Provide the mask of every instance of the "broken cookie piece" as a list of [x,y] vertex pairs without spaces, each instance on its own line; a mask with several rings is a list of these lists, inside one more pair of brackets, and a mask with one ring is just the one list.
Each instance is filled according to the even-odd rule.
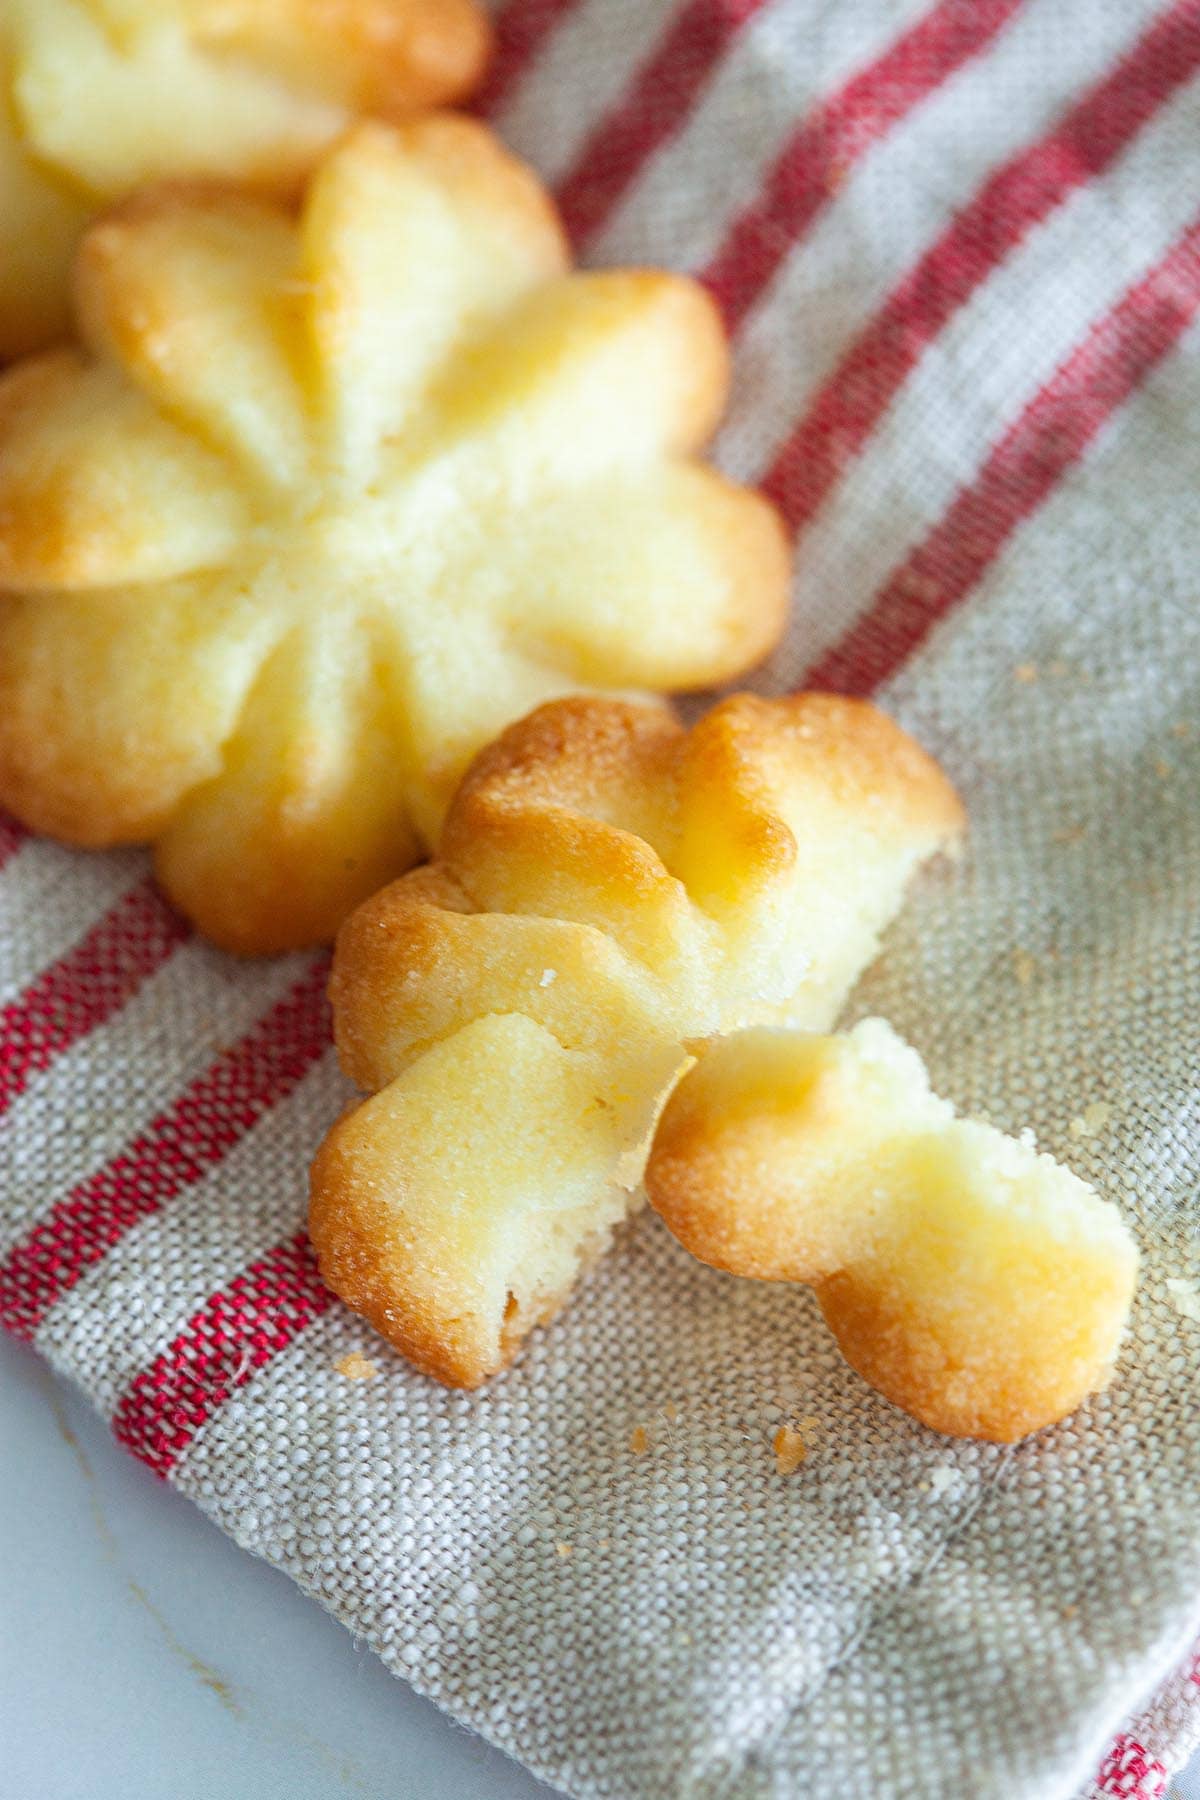
[[533,1325],[550,1316],[635,1203],[657,1114],[697,1040],[763,1020],[827,1028],[879,941],[917,864],[957,839],[964,819],[956,794],[935,763],[882,714],[866,704],[813,693],[772,702],[742,695],[721,703],[689,733],[662,709],[594,698],[551,702],[511,728],[476,760],[449,812],[436,861],[386,888],[350,917],[339,936],[331,987],[337,1043],[346,1072],[372,1095],[333,1127],[313,1166],[310,1231],[326,1281],[423,1370],[455,1385],[474,1385],[508,1363]]
[[1109,1380],[1129,1312],[1138,1262],[1133,1239],[1116,1208],[1054,1159],[978,1120],[958,1118],[951,1104],[932,1093],[920,1057],[881,1020],[869,1018],[844,1035],[818,1036],[785,1030],[753,1029],[714,1043],[674,1092],[660,1123],[646,1176],[651,1203],[681,1243],[708,1264],[735,1274],[811,1285],[845,1359],[885,1396],[920,1420],[944,1433],[1010,1443],[1064,1416]]

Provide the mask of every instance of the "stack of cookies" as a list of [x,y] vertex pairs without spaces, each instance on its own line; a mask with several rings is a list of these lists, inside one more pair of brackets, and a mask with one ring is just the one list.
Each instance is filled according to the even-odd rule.
[[879,1020],[829,1035],[920,864],[959,845],[965,818],[951,783],[924,752],[874,707],[828,695],[726,699],[686,732],[664,696],[730,683],[764,657],[786,623],[789,545],[773,509],[703,460],[730,381],[721,317],[698,284],[658,270],[577,271],[546,191],[481,123],[439,108],[468,96],[487,64],[487,23],[467,0],[0,0],[0,588],[0,802],[33,830],[91,848],[151,842],[164,891],[212,942],[247,957],[332,942],[335,1031],[345,1069],[371,1096],[333,1126],[312,1171],[311,1235],[329,1285],[430,1376],[470,1386],[502,1369],[644,1196],[697,1256],[734,1274],[812,1284],[846,1358],[885,1394],[938,1430],[1010,1441],[1062,1415],[1109,1378],[1130,1304],[1137,1256],[1116,1211],[1063,1168],[931,1095],[919,1058]]

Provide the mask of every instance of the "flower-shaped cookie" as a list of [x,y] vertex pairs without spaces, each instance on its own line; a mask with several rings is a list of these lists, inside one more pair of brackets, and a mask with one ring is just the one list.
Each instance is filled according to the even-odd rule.
[[182,176],[230,179],[277,191],[290,190],[355,115],[367,111],[390,119],[465,95],[481,75],[490,36],[477,0],[0,0],[0,360],[47,345],[67,332],[70,262],[89,214],[147,181]]
[[674,1091],[660,1122],[646,1175],[650,1201],[682,1243],[705,1262],[734,1274],[811,1284],[843,1354],[853,1367],[895,1404],[942,1432],[1010,1443],[1061,1417],[1108,1383],[1124,1331],[1136,1276],[1137,1251],[1117,1209],[1050,1157],[978,1120],[958,1119],[952,1106],[932,1093],[920,1057],[881,1020],[866,1020],[845,1036],[812,1036],[788,1030],[752,1029],[714,1044]]
[[768,504],[691,458],[718,416],[726,388],[726,345],[713,307],[695,283],[659,272],[569,273],[559,223],[537,181],[479,124],[435,114],[405,127],[360,126],[317,169],[299,218],[241,194],[152,189],[90,228],[78,264],[78,305],[85,346],[19,365],[0,388],[0,800],[35,828],[85,845],[154,839],[165,887],[218,943],[257,952],[329,939],[348,908],[422,854],[470,757],[504,725],[550,695],[589,689],[674,689],[723,679],[755,660],[779,633],[788,566],[781,528]]
[[698,1038],[768,1019],[826,1028],[869,960],[915,866],[961,832],[960,802],[934,763],[888,719],[867,705],[820,694],[773,701],[743,696],[722,703],[689,733],[659,710],[587,698],[545,705],[480,755],[448,814],[438,858],[361,906],[340,932],[331,987],[338,1047],[348,1075],[373,1095],[335,1125],[314,1163],[309,1231],[331,1287],[423,1369],[452,1384],[473,1385],[506,1364],[532,1325],[555,1312],[578,1274],[634,1205],[657,1112]]

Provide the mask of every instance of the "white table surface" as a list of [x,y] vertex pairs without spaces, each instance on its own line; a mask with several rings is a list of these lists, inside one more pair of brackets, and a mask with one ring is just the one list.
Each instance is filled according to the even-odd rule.
[[236,1548],[188,1502],[118,1448],[89,1404],[28,1351],[0,1335],[0,1800],[363,1800],[549,1800],[552,1791],[418,1696],[283,1575]]
[[[56,1379],[32,1353],[0,1336],[0,1800],[391,1800],[548,1800],[552,1792],[391,1676],[377,1658],[283,1576],[235,1547],[190,1504],[117,1447],[87,1401]],[[1200,1800],[1199,1759],[1172,1799]]]

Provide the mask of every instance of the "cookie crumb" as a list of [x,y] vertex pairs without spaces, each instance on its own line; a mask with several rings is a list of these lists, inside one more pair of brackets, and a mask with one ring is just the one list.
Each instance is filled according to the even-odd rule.
[[934,578],[922,575],[916,569],[900,575],[898,579],[903,592],[919,601],[935,601],[941,596],[942,590],[941,584]]
[[1155,761],[1155,771],[1160,780],[1164,781],[1170,779],[1173,773],[1172,766],[1164,759],[1160,758]]
[[1072,1120],[1068,1129],[1072,1136],[1078,1138],[1087,1138],[1098,1134],[1109,1122],[1112,1112],[1112,1106],[1106,1102],[1099,1101],[1088,1104],[1082,1115]]
[[1022,987],[1029,987],[1037,974],[1038,964],[1032,954],[1025,949],[1017,948],[1012,953],[1013,970],[1018,984]]
[[935,1498],[942,1497],[958,1487],[961,1479],[960,1471],[953,1465],[948,1463],[939,1463],[931,1470],[929,1488]]
[[1182,741],[1186,741],[1190,738],[1192,729],[1190,722],[1185,720],[1181,720],[1171,727],[1171,734],[1176,738]]
[[335,1371],[351,1381],[369,1381],[375,1378],[379,1373],[377,1365],[359,1352],[355,1351],[347,1354],[333,1364]]
[[1061,1615],[1064,1620],[1070,1620],[1076,1617],[1078,1613],[1078,1606],[1074,1604],[1069,1604],[1062,1608]]
[[1015,680],[1024,684],[1029,684],[1038,681],[1039,671],[1037,665],[1031,662],[1016,664],[1012,672]]
[[678,1408],[676,1404],[673,1400],[668,1400],[664,1405],[662,1409],[664,1415],[667,1420],[673,1422],[678,1418]]
[[820,1429],[821,1421],[815,1417],[810,1415],[799,1419],[795,1425],[795,1430],[805,1436]]
[[558,1557],[562,1559],[568,1558],[573,1554],[574,1546],[572,1543],[559,1541],[554,1544],[555,1552]]
[[803,1437],[789,1426],[784,1425],[777,1430],[773,1439],[773,1446],[777,1472],[782,1476],[789,1476],[795,1473],[805,1459],[808,1450]]
[[628,1444],[629,1450],[635,1455],[642,1455],[649,1449],[649,1442],[645,1427],[638,1425],[631,1433]]
[[1200,1323],[1200,1291],[1196,1282],[1183,1278],[1169,1278],[1165,1283],[1166,1290],[1175,1309],[1181,1316],[1193,1322]]

